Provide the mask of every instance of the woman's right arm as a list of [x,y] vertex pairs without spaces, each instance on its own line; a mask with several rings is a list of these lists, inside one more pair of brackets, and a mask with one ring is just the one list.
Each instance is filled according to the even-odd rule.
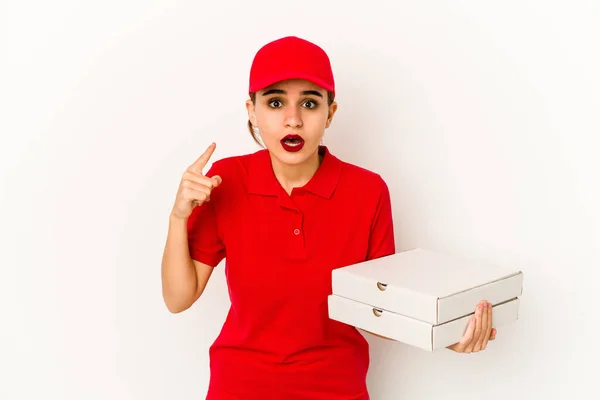
[[162,288],[163,299],[168,309],[173,313],[181,312],[189,308],[201,295],[212,273],[213,267],[195,260],[191,258],[188,236],[188,220],[195,207],[202,207],[205,202],[209,201],[212,190],[221,184],[221,177],[216,175],[210,178],[203,175],[202,171],[206,165],[216,146],[213,142],[207,149],[184,173],[178,190],[174,206],[170,215],[168,233],[163,255],[161,268]]
[[169,228],[166,245],[164,251],[161,270],[162,278],[162,291],[164,302],[171,313],[178,313],[187,310],[201,295],[213,271],[213,267],[192,259],[189,252],[187,226],[187,220],[171,215],[169,223]]

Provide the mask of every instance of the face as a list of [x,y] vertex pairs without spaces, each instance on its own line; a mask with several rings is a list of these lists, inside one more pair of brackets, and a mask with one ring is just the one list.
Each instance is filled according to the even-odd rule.
[[284,164],[296,165],[308,162],[313,158],[318,156],[318,148],[324,135],[325,129],[329,127],[337,108],[337,103],[328,104],[328,96],[326,90],[310,82],[303,80],[287,80],[268,87],[256,93],[255,104],[247,100],[247,107],[249,118],[254,127],[258,127],[263,142],[272,155]]

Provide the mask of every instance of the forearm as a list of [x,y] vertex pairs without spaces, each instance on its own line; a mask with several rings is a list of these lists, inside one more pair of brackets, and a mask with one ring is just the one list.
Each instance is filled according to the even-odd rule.
[[164,300],[167,307],[171,312],[180,312],[189,307],[193,302],[197,292],[198,281],[195,268],[189,252],[187,229],[187,219],[181,219],[170,215],[168,235],[163,255],[161,271],[162,281],[162,291]]
[[384,339],[392,341],[396,341],[397,340],[393,339],[380,335],[374,333],[364,329],[361,329],[364,331],[374,336]]

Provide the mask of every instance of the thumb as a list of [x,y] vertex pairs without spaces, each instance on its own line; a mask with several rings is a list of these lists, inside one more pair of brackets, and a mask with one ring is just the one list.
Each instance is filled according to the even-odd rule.
[[214,186],[214,187],[218,187],[222,182],[222,178],[220,176],[216,175],[211,178],[213,182]]

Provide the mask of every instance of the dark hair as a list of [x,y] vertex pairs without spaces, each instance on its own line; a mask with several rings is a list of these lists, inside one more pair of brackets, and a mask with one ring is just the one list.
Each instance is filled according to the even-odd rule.
[[[254,140],[259,146],[263,147],[263,146],[258,139],[255,134],[253,128],[253,126],[250,120],[248,120],[247,124],[249,132]],[[333,92],[327,92],[328,100],[328,106],[329,106],[333,103],[334,99],[335,96]],[[250,98],[253,104],[255,104],[256,98],[256,93],[254,93],[256,92],[250,93]]]

